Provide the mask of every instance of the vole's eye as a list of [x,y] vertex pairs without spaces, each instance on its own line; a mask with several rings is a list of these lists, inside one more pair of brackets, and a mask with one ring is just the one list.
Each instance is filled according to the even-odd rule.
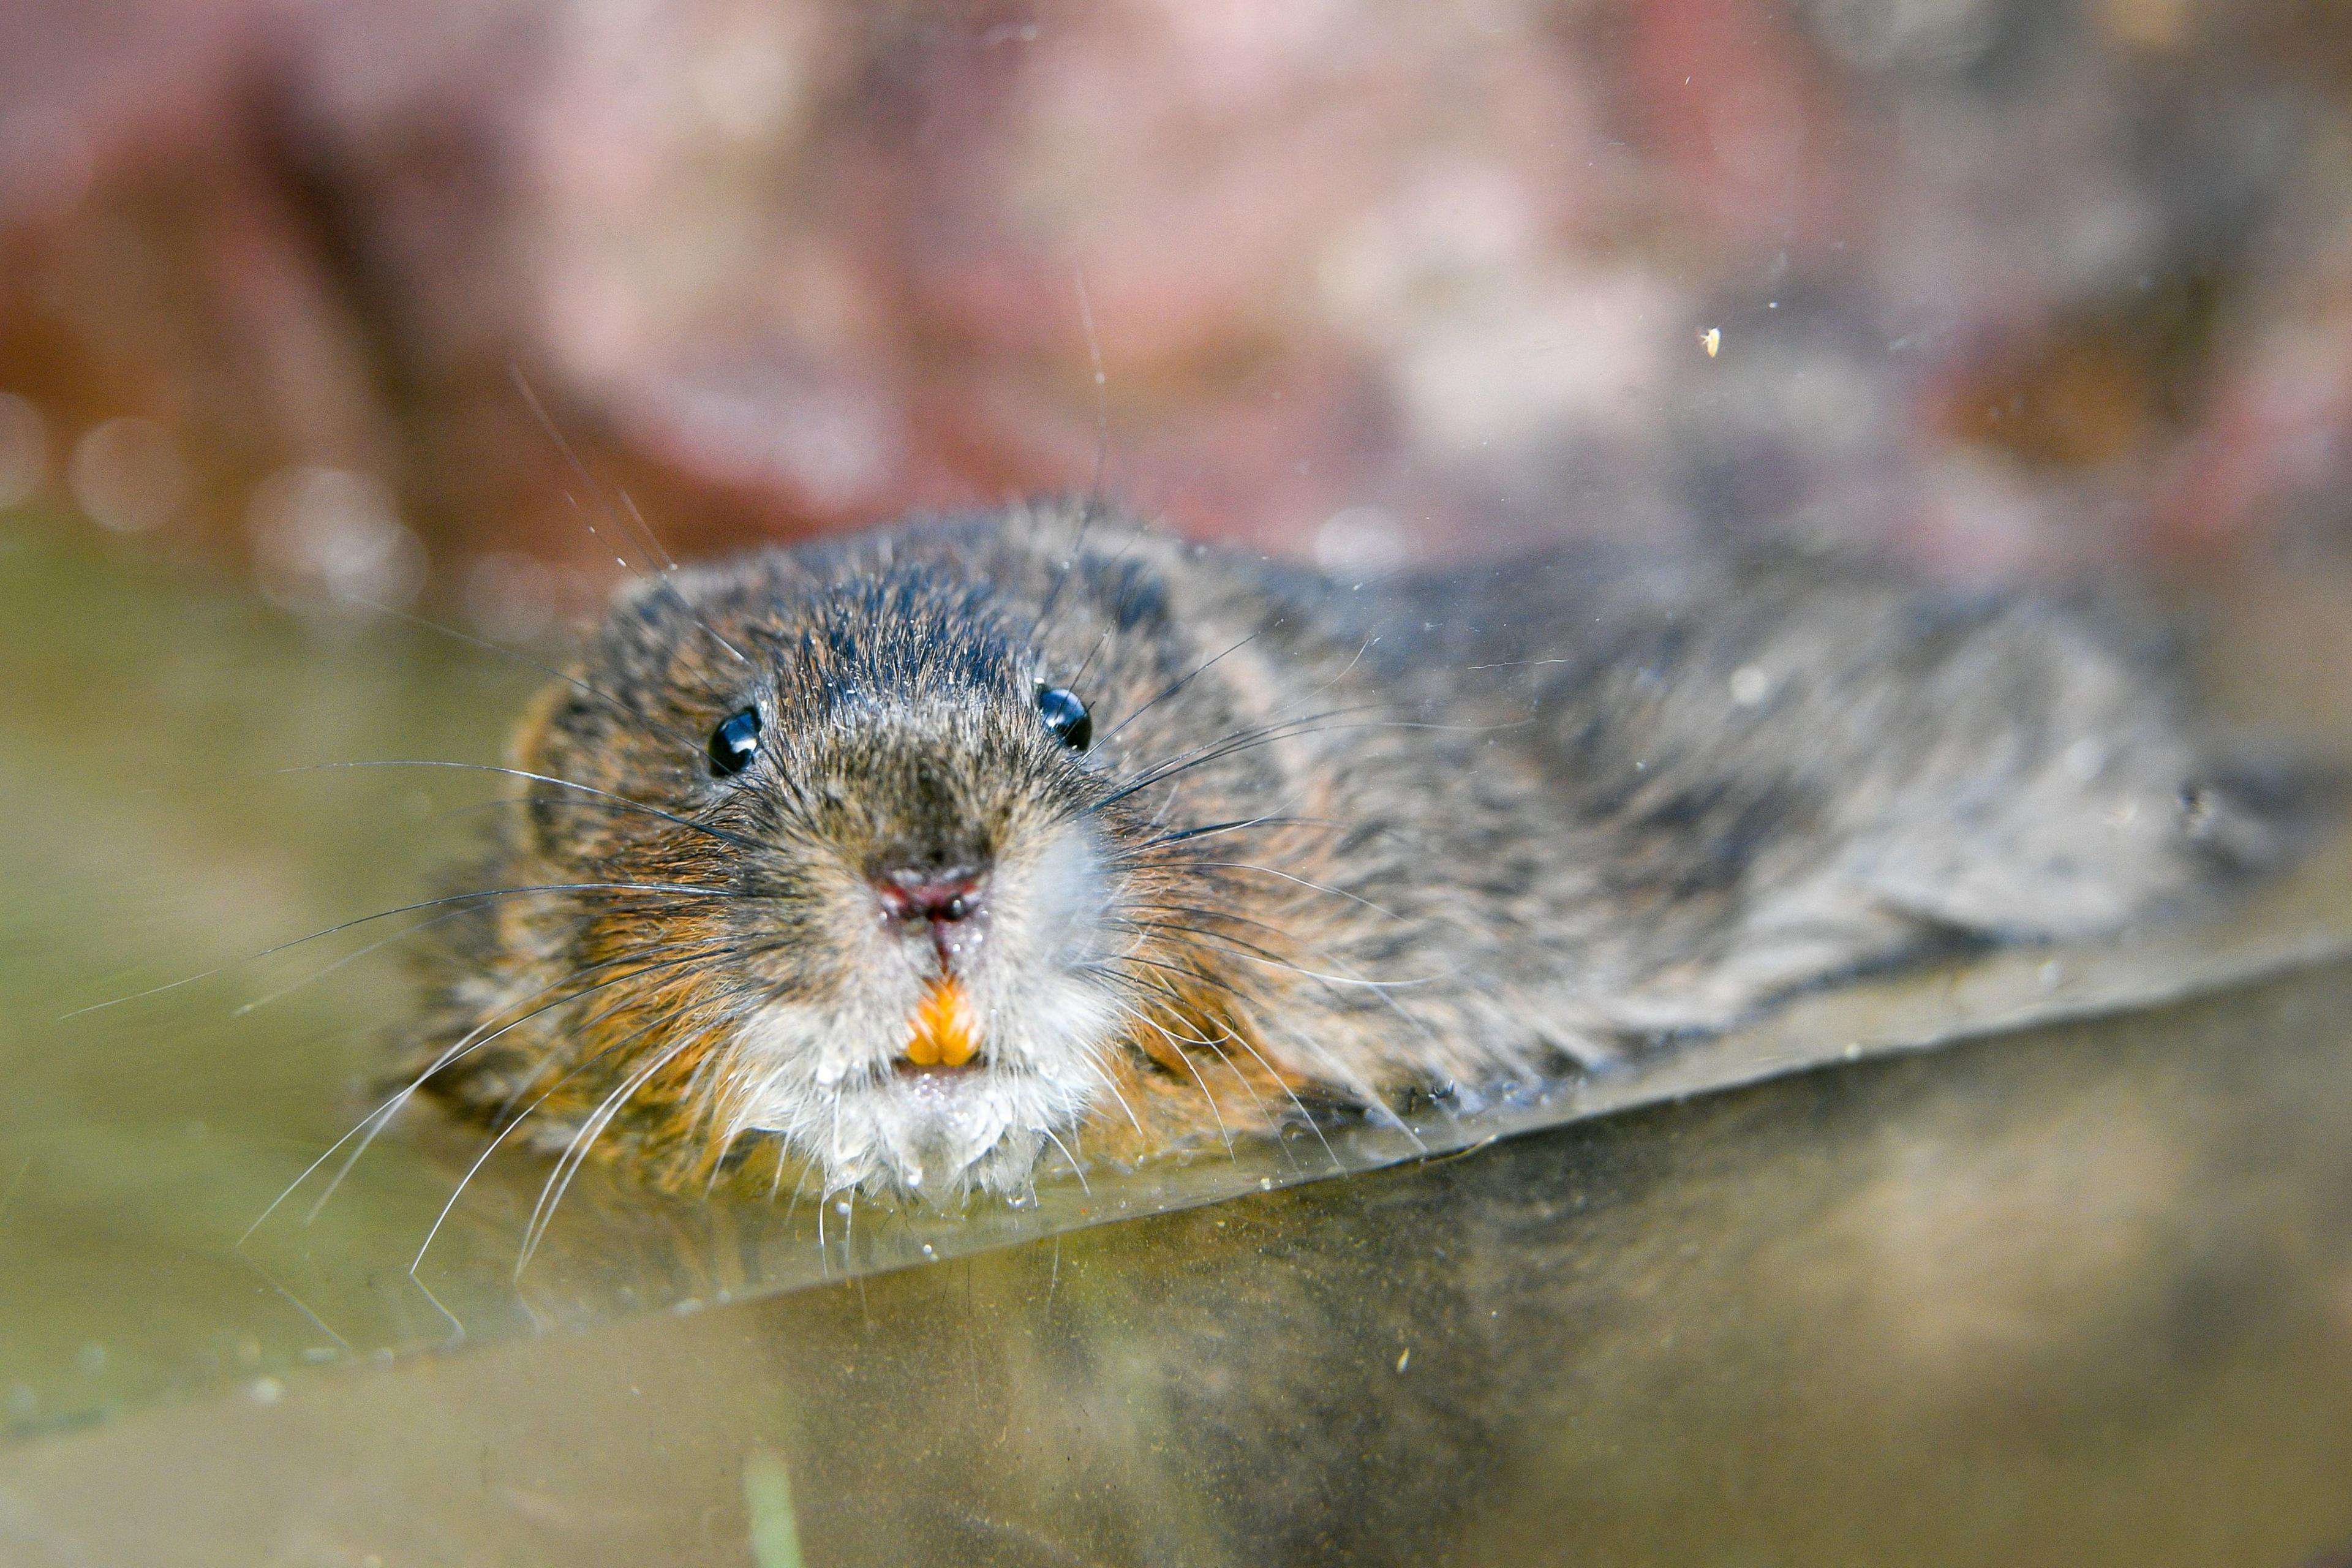
[[759,748],[759,716],[756,709],[747,709],[723,721],[712,732],[708,750],[712,767],[718,775],[726,776],[739,773],[756,757]]
[[1036,698],[1038,709],[1048,728],[1057,738],[1073,750],[1082,752],[1087,749],[1093,736],[1091,717],[1084,702],[1073,692],[1066,689],[1039,687]]

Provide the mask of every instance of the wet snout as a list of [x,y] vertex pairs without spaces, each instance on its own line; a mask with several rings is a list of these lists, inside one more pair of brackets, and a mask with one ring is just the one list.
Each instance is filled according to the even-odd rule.
[[967,920],[980,912],[986,867],[980,865],[957,865],[944,868],[904,867],[887,868],[875,873],[874,881],[887,914],[897,921],[949,926]]
[[986,932],[988,865],[980,856],[902,852],[879,858],[868,873],[886,921],[912,941],[927,942],[937,957],[938,973],[910,1023],[901,1066],[920,1068],[964,1067],[980,1048],[979,1034],[962,980]]
[[885,919],[909,937],[928,940],[937,952],[941,974],[952,974],[967,962],[986,923],[992,857],[985,829],[975,820],[969,802],[952,782],[954,772],[935,756],[919,755],[897,782],[894,815],[864,867]]
[[901,854],[880,857],[868,873],[885,919],[911,939],[927,940],[936,952],[941,974],[951,974],[967,966],[984,936],[988,907],[989,862],[982,857],[968,854],[952,857]]
[[944,1070],[982,1068],[989,1045],[979,999],[992,993],[982,968],[983,952],[999,921],[1005,885],[997,855],[1002,805],[976,777],[979,763],[956,753],[937,738],[907,744],[900,755],[874,769],[869,799],[880,805],[861,868],[884,939],[921,979],[920,997],[908,1016],[897,1066],[901,1072],[928,1077]]

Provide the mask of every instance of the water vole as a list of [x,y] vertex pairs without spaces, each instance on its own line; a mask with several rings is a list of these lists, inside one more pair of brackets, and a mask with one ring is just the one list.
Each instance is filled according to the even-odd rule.
[[1685,1032],[1718,1028],[1788,991],[1961,936],[2047,939],[2107,931],[2263,851],[2263,823],[2210,781],[2171,680],[2094,621],[2039,602],[1928,592],[1874,567],[1788,553],[1636,559],[1583,547],[1479,571],[1353,584],[1161,535],[1076,503],[913,524],[640,583],[525,722],[515,752],[526,795],[480,879],[484,897],[433,962],[436,1001],[415,1071],[444,1100],[549,1151],[616,1156],[655,1182],[1021,1194],[1045,1152],[1128,1157],[1185,1140],[1264,1129],[1318,1103],[1364,1106],[1601,1068]]

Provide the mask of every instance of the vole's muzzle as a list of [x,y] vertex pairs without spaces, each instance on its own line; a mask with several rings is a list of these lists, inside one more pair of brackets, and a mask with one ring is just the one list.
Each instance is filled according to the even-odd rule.
[[908,864],[884,858],[867,872],[887,920],[908,937],[927,937],[937,956],[940,973],[944,978],[960,973],[982,941],[988,916],[988,864],[983,857],[968,857],[949,863],[929,861]]

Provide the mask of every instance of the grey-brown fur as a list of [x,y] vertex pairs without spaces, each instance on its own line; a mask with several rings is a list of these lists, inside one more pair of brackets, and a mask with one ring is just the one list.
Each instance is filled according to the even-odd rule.
[[[1125,1151],[1266,1122],[1316,1100],[1372,1105],[1407,1089],[1485,1089],[1593,1068],[1737,1019],[1784,993],[1960,936],[2028,940],[2095,935],[2182,901],[2223,868],[2265,853],[2265,826],[2212,782],[2166,663],[2047,602],[1927,590],[1868,564],[1795,554],[1643,559],[1573,548],[1495,568],[1353,584],[1155,533],[1072,504],[903,526],[795,552],[772,552],[635,588],[524,734],[518,765],[569,784],[535,784],[485,886],[627,883],[682,891],[546,893],[488,901],[436,966],[438,1009],[423,1063],[456,1052],[435,1086],[459,1103],[507,1117],[537,1104],[529,1134],[551,1146],[607,1146],[666,1179],[814,1167],[825,1184],[1021,1187],[1054,1142]],[[997,857],[1008,867],[988,1066],[1025,1095],[998,1140],[974,1155],[890,1074],[887,1037],[914,984],[866,931],[860,868],[903,854]],[[1018,1003],[1051,982],[1117,1013],[1082,1065],[1046,1027],[1024,1045]],[[716,778],[701,748],[716,723],[751,701],[764,714],[762,772]],[[1076,689],[1095,718],[1093,750],[1076,755],[1045,733],[1034,702],[1039,684]],[[824,1087],[784,1087],[822,1013],[859,1042]],[[900,1097],[854,1150],[834,1092]],[[1024,847],[1083,842],[1095,858],[1017,884]],[[1021,923],[1045,903],[1066,923],[1049,944]],[[649,964],[691,942],[704,955],[655,975]],[[1066,881],[1101,898],[1075,927]]]

